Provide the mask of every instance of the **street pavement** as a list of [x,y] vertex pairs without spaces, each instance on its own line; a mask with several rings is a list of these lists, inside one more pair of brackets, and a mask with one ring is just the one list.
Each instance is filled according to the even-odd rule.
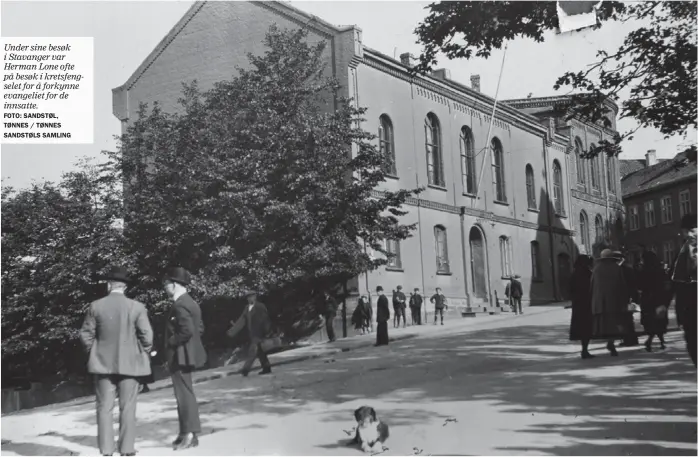
[[[273,376],[243,378],[217,369],[220,378],[206,381],[211,374],[202,373],[196,388],[204,430],[198,448],[177,452],[183,455],[361,455],[362,451],[348,446],[354,424],[353,409],[370,404],[391,428],[384,455],[696,455],[696,371],[687,355],[679,331],[668,334],[666,350],[646,353],[643,346],[620,349],[619,357],[610,357],[601,342],[591,344],[595,359],[581,360],[578,345],[567,340],[570,310],[559,306],[529,308],[523,316],[507,315],[451,320],[444,327],[431,325],[396,331],[389,329],[397,340],[387,347],[369,347],[374,335],[305,349],[314,356],[275,366]],[[94,403],[82,403],[16,413],[2,418],[2,455],[97,455]],[[173,455],[169,445],[177,430],[176,406],[171,389],[167,387],[139,397],[138,455]],[[272,363],[283,361],[280,353]]]

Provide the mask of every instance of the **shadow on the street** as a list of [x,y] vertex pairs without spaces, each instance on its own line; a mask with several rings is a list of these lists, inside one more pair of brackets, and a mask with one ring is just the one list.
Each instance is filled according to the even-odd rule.
[[[417,425],[435,421],[449,422],[455,419],[429,409],[410,406],[440,402],[488,401],[508,413],[555,414],[578,419],[571,423],[551,423],[521,428],[519,432],[544,436],[559,435],[566,444],[524,448],[502,443],[497,449],[501,452],[515,454],[523,452],[558,455],[696,455],[696,411],[695,370],[683,350],[683,342],[673,342],[676,347],[662,354],[648,354],[643,351],[621,352],[620,357],[611,357],[602,350],[595,359],[581,360],[575,347],[567,340],[568,326],[522,325],[395,342],[387,347],[372,347],[334,355],[325,361],[319,360],[278,368],[273,377],[227,378],[196,385],[205,433],[267,428],[267,424],[256,419],[242,427],[223,429],[222,424],[231,417],[257,414],[284,417],[319,404],[347,404],[346,412],[328,410],[317,416],[324,422],[336,423],[338,430],[351,427],[353,408],[379,398],[412,404],[378,412],[390,426]],[[161,395],[140,397],[139,402],[148,413],[139,414],[139,440],[167,445],[177,431],[176,405],[173,398],[165,399],[170,392],[165,390]],[[85,407],[78,418],[88,424],[95,424],[94,409]],[[95,437],[66,437],[67,440],[94,447]],[[320,445],[320,450],[346,447],[342,441]],[[664,416],[666,421],[650,421],[647,416]],[[680,391],[687,381],[695,387],[690,391]],[[347,446],[347,454],[361,453]],[[385,366],[388,359],[394,359],[390,369]]]

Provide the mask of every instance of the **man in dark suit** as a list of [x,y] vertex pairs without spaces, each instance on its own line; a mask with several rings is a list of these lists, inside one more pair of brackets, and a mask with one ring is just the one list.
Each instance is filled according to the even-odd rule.
[[170,371],[177,404],[179,423],[179,435],[173,443],[174,451],[198,446],[198,436],[201,432],[201,427],[197,400],[193,389],[192,372],[206,364],[206,354],[201,338],[204,331],[201,310],[199,306],[187,292],[187,287],[191,281],[189,273],[183,268],[177,267],[170,270],[164,281],[164,289],[174,302],[169,315],[165,335],[166,358]]
[[506,286],[505,290],[505,294],[510,300],[513,309],[516,315],[523,314],[522,307],[521,299],[523,294],[523,288],[521,282],[519,281],[520,277],[519,275],[515,275],[510,278],[510,283]]
[[262,347],[262,342],[267,338],[271,328],[271,324],[268,311],[265,305],[257,300],[257,291],[249,291],[245,293],[247,304],[240,318],[227,333],[230,338],[234,338],[243,328],[247,331],[249,341],[247,347],[244,352],[246,355],[246,360],[241,371],[243,376],[247,377],[255,359],[259,358],[263,370],[258,374],[263,375],[271,373],[271,366],[267,356]]
[[434,325],[437,325],[437,319],[440,314],[441,321],[441,325],[444,325],[444,308],[448,308],[447,300],[441,289],[437,287],[436,289],[436,293],[430,298],[430,302],[434,304]]
[[421,310],[423,302],[423,298],[420,293],[419,288],[415,288],[413,293],[410,298],[410,306],[412,318],[412,325],[422,325],[421,314]]
[[394,327],[398,328],[400,324],[400,317],[402,317],[403,323],[403,327],[406,327],[406,317],[405,313],[406,307],[406,299],[405,295],[402,291],[402,286],[398,284],[397,289],[393,294],[393,306],[395,315],[394,316]]
[[324,305],[325,307],[323,316],[325,320],[326,329],[330,343],[336,341],[336,337],[334,329],[334,322],[336,317],[338,305],[337,299],[329,292],[324,292]]
[[128,274],[125,269],[114,266],[105,277],[108,282],[109,295],[91,304],[80,332],[80,339],[89,356],[87,371],[95,376],[97,411],[98,439],[99,450],[102,455],[112,455],[114,451],[113,411],[115,398],[118,394],[120,415],[118,448],[121,455],[135,455],[136,415],[136,403],[140,377],[149,375],[151,371],[148,354],[153,344],[153,333],[145,306],[141,303],[127,298],[124,294],[128,280]]
[[376,346],[387,345],[389,344],[388,330],[388,326],[387,324],[390,318],[389,302],[384,293],[382,286],[378,286],[376,290],[379,295],[377,302],[377,310],[376,314],[377,324],[377,341]]

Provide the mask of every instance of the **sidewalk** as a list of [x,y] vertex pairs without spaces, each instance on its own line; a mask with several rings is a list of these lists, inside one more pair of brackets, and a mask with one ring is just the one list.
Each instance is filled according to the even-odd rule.
[[[369,334],[343,338],[331,343],[327,342],[295,347],[269,356],[272,367],[286,365],[329,356],[340,353],[373,346],[375,342],[375,326],[374,331]],[[514,313],[503,313],[496,315],[482,315],[477,317],[461,318],[446,320],[444,326],[429,324],[395,329],[389,324],[389,332],[390,342],[394,342],[408,339],[437,334],[447,335],[459,332],[465,328],[472,327],[478,328],[502,321],[517,318]],[[193,374],[193,383],[197,384],[240,374],[243,362],[238,362],[230,365],[199,371]],[[95,402],[94,396],[85,396],[68,401],[14,412],[6,415],[15,415],[33,411],[50,410],[67,406],[76,406]],[[530,307],[525,309],[525,315],[533,315],[546,313],[564,308],[570,302],[559,302],[541,306]],[[167,378],[155,382],[149,385],[151,392],[172,387],[171,379]],[[252,370],[261,368],[256,360]]]

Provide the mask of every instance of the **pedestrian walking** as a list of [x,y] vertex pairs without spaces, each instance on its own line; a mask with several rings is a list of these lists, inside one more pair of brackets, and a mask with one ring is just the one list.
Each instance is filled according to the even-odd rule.
[[325,307],[323,316],[325,321],[325,325],[328,336],[329,341],[332,342],[336,341],[336,337],[334,327],[334,323],[336,316],[338,307],[338,303],[335,297],[330,293],[326,291],[324,294],[324,307]]
[[240,317],[233,325],[227,334],[230,338],[234,338],[239,332],[245,329],[247,333],[248,341],[247,345],[243,352],[246,356],[246,360],[241,371],[242,376],[247,377],[255,359],[259,358],[262,369],[258,374],[262,375],[271,374],[271,365],[262,344],[268,336],[271,329],[271,323],[266,306],[258,300],[258,292],[251,290],[245,292],[247,304]]
[[436,289],[436,293],[430,298],[430,302],[434,304],[435,311],[434,312],[434,325],[437,325],[437,319],[439,315],[441,319],[441,325],[444,325],[444,308],[448,308],[446,296],[442,294],[441,289],[437,287]]
[[169,270],[163,282],[165,291],[172,300],[173,304],[170,309],[165,334],[165,348],[167,364],[169,368],[176,400],[179,423],[179,434],[172,444],[175,451],[198,446],[198,436],[201,432],[201,427],[198,404],[192,383],[192,372],[205,365],[207,357],[201,338],[204,332],[201,310],[199,306],[188,293],[187,288],[191,282],[190,273],[181,267],[176,267]]
[[696,366],[697,336],[697,312],[696,308],[697,296],[697,264],[698,234],[696,228],[697,219],[696,214],[685,214],[681,220],[681,231],[685,240],[675,262],[672,280],[676,296],[676,312],[684,331],[687,350],[692,361]]
[[629,297],[626,281],[620,265],[610,249],[604,249],[601,254],[592,271],[591,288],[592,311],[593,317],[592,337],[596,339],[603,339],[607,341],[607,348],[612,356],[618,356],[614,340],[623,338],[627,333],[627,320]]
[[153,346],[153,333],[145,306],[141,303],[126,297],[125,292],[129,278],[127,270],[120,267],[113,267],[104,278],[108,285],[108,296],[91,303],[79,334],[81,342],[89,355],[87,371],[94,376],[96,396],[98,446],[101,455],[111,455],[115,452],[114,443],[113,413],[115,397],[119,397],[119,427],[118,452],[122,455],[135,455],[136,417],[136,407],[139,384],[139,378],[151,374],[151,369],[148,354]]
[[403,328],[406,327],[406,299],[405,295],[402,291],[402,286],[398,284],[397,289],[398,290],[393,292],[394,323],[394,327],[397,328],[400,326],[400,318],[402,317],[403,324]]
[[372,309],[368,299],[364,294],[359,299],[356,307],[352,315],[352,322],[356,330],[360,330],[362,335],[365,334],[371,330],[372,316]]
[[507,285],[505,289],[505,294],[510,300],[515,314],[523,314],[522,307],[521,299],[523,295],[523,288],[521,283],[519,280],[521,276],[517,274],[510,278],[510,281]]
[[645,251],[642,256],[641,267],[639,274],[639,283],[642,294],[640,299],[641,313],[641,322],[648,337],[645,343],[646,352],[652,352],[652,342],[655,335],[659,338],[661,349],[665,349],[664,335],[668,325],[668,306],[671,299],[668,284],[668,279],[663,266],[659,261],[658,257],[653,251]]
[[376,314],[377,328],[377,339],[376,346],[389,345],[388,327],[387,324],[390,319],[389,304],[388,299],[385,295],[382,286],[379,286],[375,289],[379,296],[377,302],[377,310]]
[[413,293],[411,295],[409,305],[410,306],[412,323],[414,325],[422,325],[421,310],[423,302],[423,298],[420,292],[419,288],[415,288]]
[[591,284],[593,260],[589,255],[579,255],[576,260],[569,287],[570,295],[572,298],[572,312],[570,326],[570,341],[581,341],[581,355],[582,359],[587,359],[595,357],[589,353],[588,348],[592,335],[593,319],[591,293]]

